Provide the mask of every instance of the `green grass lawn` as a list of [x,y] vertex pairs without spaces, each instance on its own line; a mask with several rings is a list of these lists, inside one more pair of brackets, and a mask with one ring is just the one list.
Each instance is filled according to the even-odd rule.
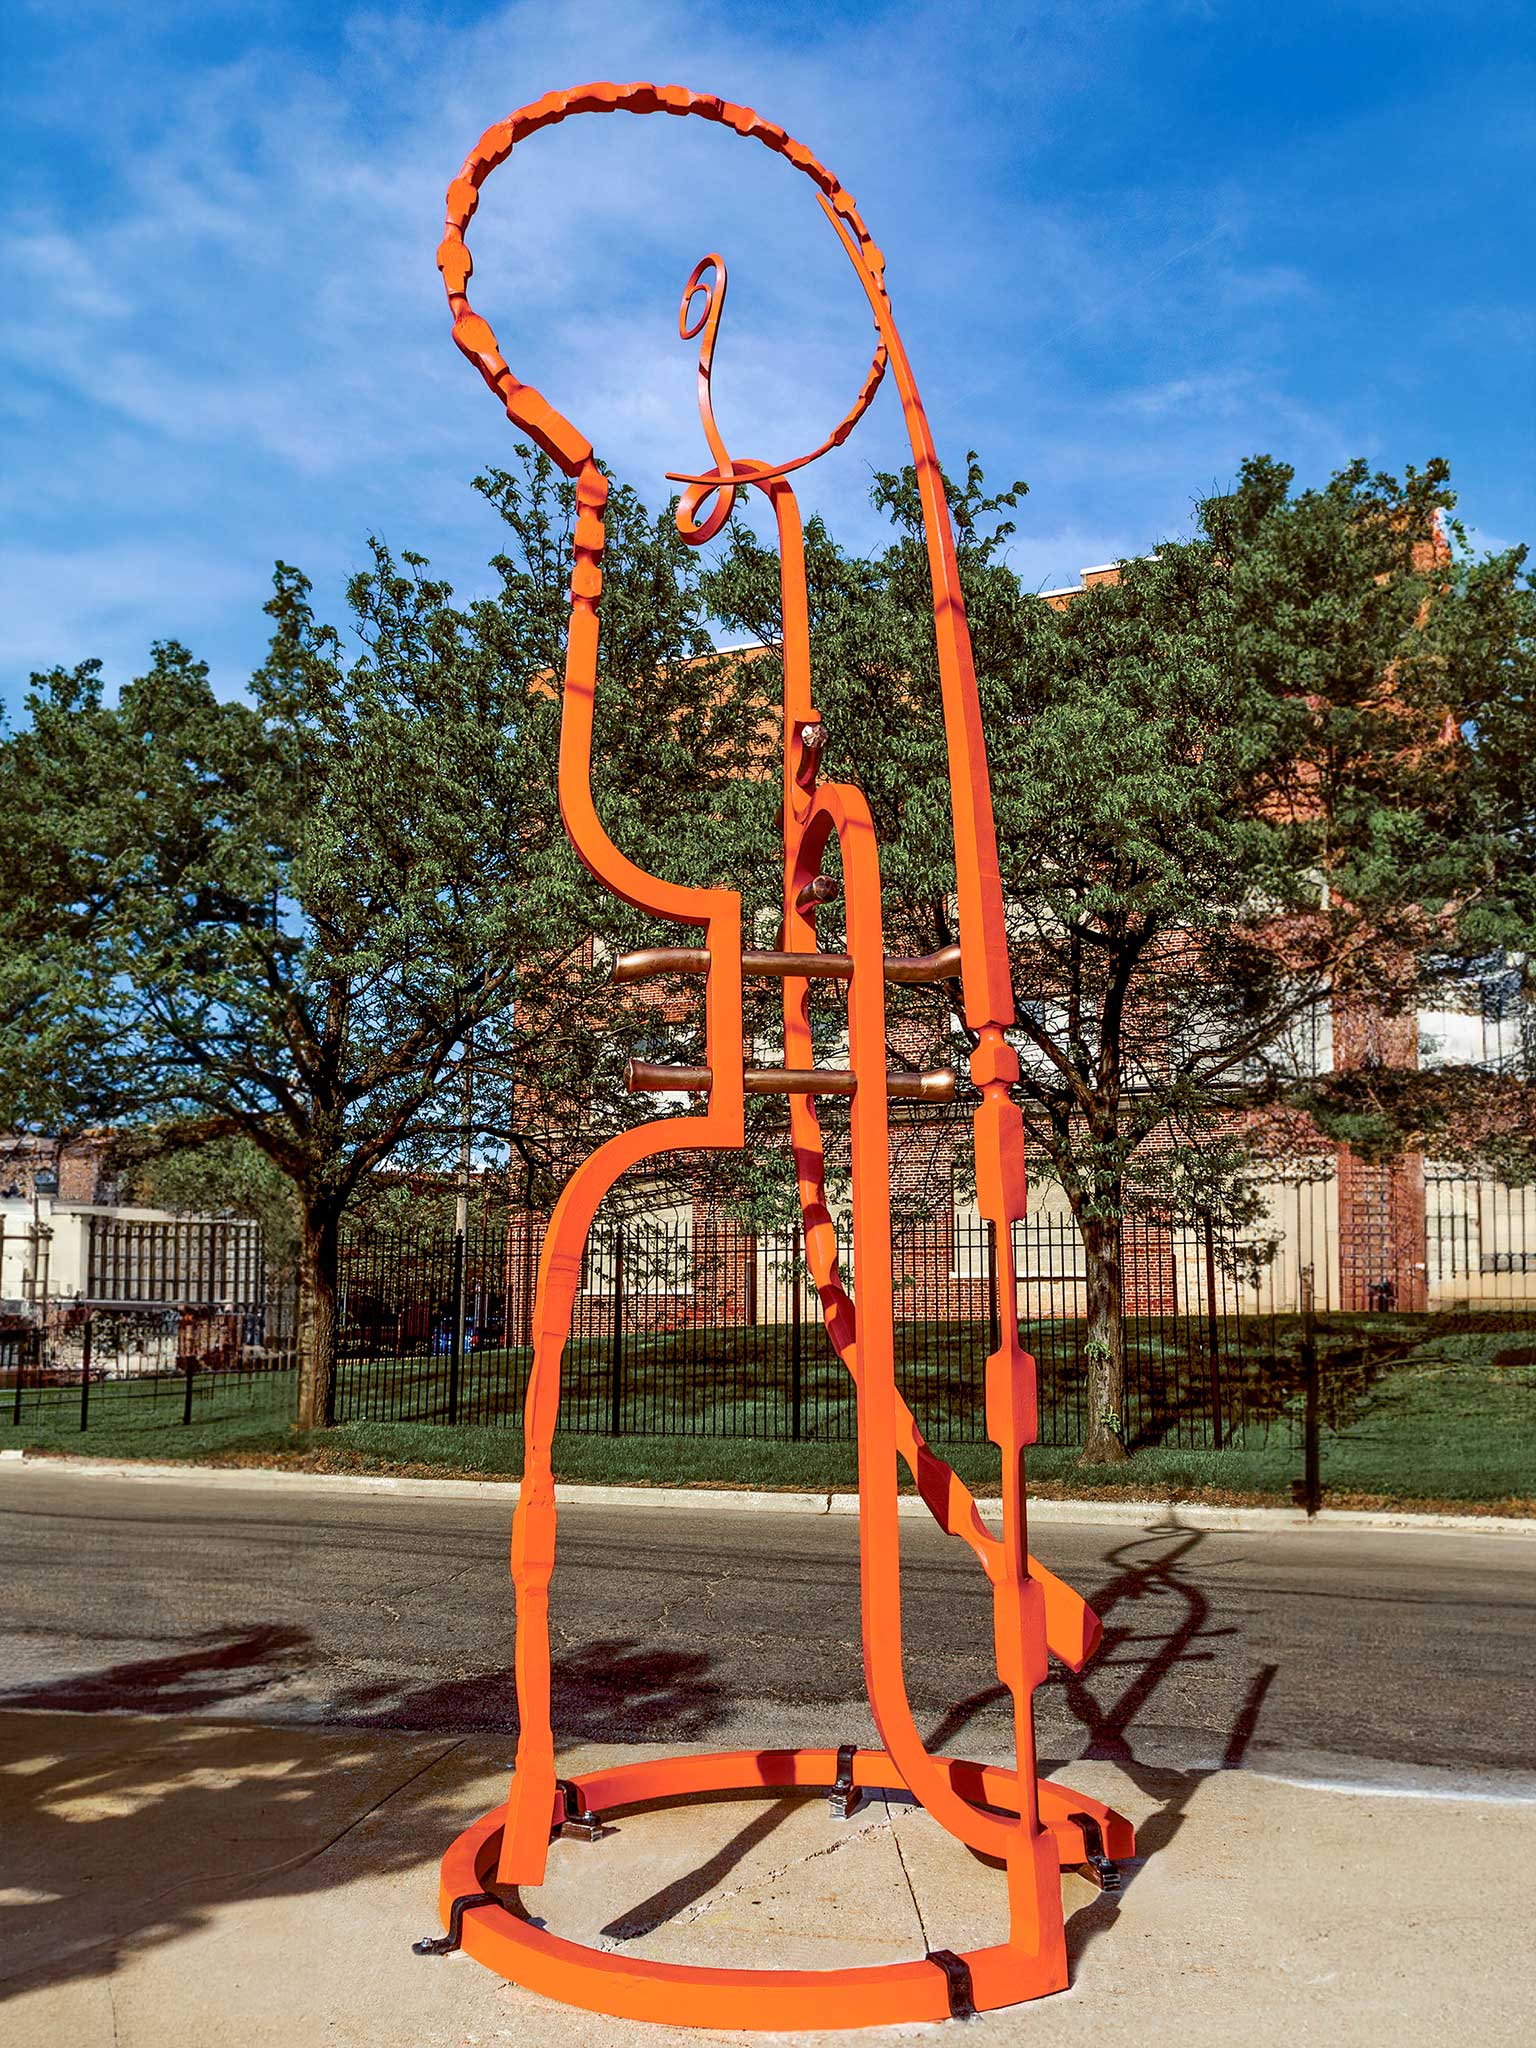
[[[609,1337],[576,1337],[567,1347],[562,1379],[562,1425],[574,1433],[828,1438],[851,1441],[856,1431],[851,1381],[816,1326],[803,1331],[797,1371],[789,1327],[768,1325],[742,1329],[692,1329],[626,1336],[618,1387],[618,1428]],[[1203,1441],[1213,1381],[1219,1387],[1227,1431],[1286,1422],[1299,1397],[1302,1324],[1299,1316],[1232,1317],[1209,1333],[1198,1319],[1148,1316],[1127,1318],[1127,1421],[1136,1447],[1163,1448]],[[517,1422],[531,1358],[526,1347],[469,1352],[454,1377],[442,1351],[348,1360],[338,1373],[336,1412],[340,1422]],[[897,1321],[897,1379],[926,1434],[937,1443],[984,1441],[983,1370],[989,1342],[982,1323]],[[1422,1346],[1427,1319],[1385,1315],[1319,1317],[1314,1325],[1330,1422],[1347,1422],[1367,1385],[1399,1357]],[[1065,1448],[1082,1441],[1087,1401],[1081,1322],[1062,1319],[1021,1325],[1021,1339],[1036,1360],[1042,1443]],[[1508,1326],[1486,1317],[1490,1345],[1501,1343]]]
[[[1326,1410],[1337,1425],[1322,1432],[1323,1482],[1335,1502],[1406,1501],[1536,1506],[1536,1343],[1527,1332],[1407,1324],[1372,1318],[1375,1353],[1363,1361],[1357,1328],[1324,1342]],[[182,1425],[182,1396],[174,1387],[157,1398],[128,1384],[93,1386],[87,1432],[79,1429],[78,1394],[68,1389],[26,1394],[19,1428],[0,1389],[0,1443],[46,1451],[174,1460],[296,1464],[330,1470],[389,1470],[515,1477],[522,1461],[521,1429],[513,1422],[354,1419],[307,1436],[291,1429],[292,1376],[277,1373],[253,1380],[196,1382],[191,1426]],[[845,1490],[857,1484],[852,1408],[842,1381],[817,1378],[817,1418],[840,1435],[786,1443],[744,1433],[767,1420],[761,1387],[724,1385],[712,1409],[694,1409],[684,1429],[652,1375],[647,1394],[651,1435],[606,1435],[607,1389],[582,1390],[579,1370],[567,1422],[556,1443],[556,1472],[566,1481]],[[1030,1484],[1046,1492],[1286,1500],[1302,1466],[1292,1398],[1282,1388],[1272,1425],[1241,1432],[1220,1452],[1166,1440],[1141,1446],[1125,1466],[1082,1468],[1075,1445],[1036,1448],[1029,1456]],[[522,1384],[506,1354],[470,1360],[461,1386],[466,1414],[518,1412],[499,1398]],[[986,1442],[949,1442],[940,1447],[962,1478],[981,1495],[997,1491],[997,1455]],[[424,1397],[439,1409],[447,1395],[445,1362]],[[915,1394],[926,1375],[908,1371],[902,1376]]]
[[81,1431],[79,1388],[24,1388],[20,1425],[15,1422],[11,1387],[0,1388],[0,1446],[71,1452],[99,1457],[139,1457],[157,1460],[203,1460],[233,1452],[282,1451],[292,1440],[295,1377],[291,1370],[258,1375],[208,1375],[195,1379],[191,1422],[184,1425],[184,1384],[171,1379],[163,1383],[108,1381],[94,1383],[89,1392],[88,1427]]

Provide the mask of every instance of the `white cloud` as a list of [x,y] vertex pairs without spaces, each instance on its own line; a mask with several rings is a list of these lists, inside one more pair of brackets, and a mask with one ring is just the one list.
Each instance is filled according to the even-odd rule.
[[[1257,447],[1324,463],[1370,443],[1299,392],[1276,341],[1295,309],[1322,298],[1295,245],[1254,247],[1262,195],[1170,176],[1098,190],[1051,188],[1049,148],[1093,107],[1129,0],[1060,11],[1022,3],[1006,37],[993,11],[965,4],[808,12],[789,34],[775,10],[708,10],[667,0],[524,0],[482,13],[377,6],[344,14],[308,44],[276,12],[219,63],[189,58],[175,22],[137,53],[113,9],[87,13],[73,92],[60,61],[50,149],[73,146],[87,102],[94,196],[68,207],[42,159],[0,228],[0,260],[19,285],[0,308],[0,395],[11,449],[0,500],[14,531],[2,659],[9,665],[99,651],[135,661],[154,634],[186,631],[233,688],[264,640],[259,604],[274,553],[310,568],[329,610],[371,527],[424,550],[462,585],[479,577],[491,531],[466,479],[510,451],[506,422],[452,347],[433,257],[445,185],[481,129],[526,99],[589,74],[673,79],[746,97],[825,154],[856,193],[889,258],[894,302],[945,453],[980,447],[995,477],[1029,476],[1015,556],[1033,580],[1069,581],[1081,564],[1139,550],[1183,521],[1189,501]],[[579,420],[607,459],[655,500],[665,471],[701,462],[690,349],[675,336],[676,297],[696,256],[720,247],[733,272],[717,378],[718,413],[733,450],[778,456],[814,444],[846,407],[870,353],[869,313],[806,185],[770,155],[693,121],[576,121],[532,139],[490,183],[473,231],[476,295],[516,370]],[[846,448],[803,478],[803,495],[853,541],[876,541],[868,474],[903,457],[899,411],[887,395]]]

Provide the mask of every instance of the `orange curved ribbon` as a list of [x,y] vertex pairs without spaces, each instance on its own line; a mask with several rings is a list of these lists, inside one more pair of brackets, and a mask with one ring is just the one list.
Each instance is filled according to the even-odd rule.
[[[1002,1460],[1001,1534],[992,1534],[967,1488],[925,1442],[895,1384],[887,1083],[879,857],[868,806],[853,786],[818,783],[803,536],[789,475],[846,440],[890,368],[900,397],[923,507],[952,798],[964,1015],[971,1037],[977,1206],[996,1234],[1000,1299],[1016,1301],[1011,1224],[1024,1212],[1023,1124],[1009,1091],[1019,1071],[1005,1032],[1015,1017],[986,756],[954,542],[932,437],[886,294],[883,259],[850,197],[809,151],[750,109],[678,87],[600,83],[546,96],[488,130],[449,189],[445,233],[438,252],[459,346],[500,398],[510,419],[577,481],[577,512],[559,774],[562,815],[575,850],[598,879],[646,912],[703,926],[709,963],[705,994],[710,1093],[704,1114],[654,1119],[606,1143],[578,1168],[555,1206],[540,1266],[525,1426],[525,1472],[512,1535],[520,1737],[498,1860],[502,1881],[533,1885],[544,1873],[555,1784],[547,1613],[556,1531],[552,1457],[560,1372],[587,1237],[599,1204],[619,1175],[646,1159],[687,1147],[728,1148],[744,1144],[740,900],[736,891],[685,887],[644,872],[611,843],[596,815],[590,780],[606,486],[588,439],[535,389],[516,379],[466,293],[473,265],[463,237],[485,178],[524,138],[574,113],[697,115],[768,146],[810,179],[868,298],[878,336],[870,367],[851,408],[817,449],[779,464],[732,457],[713,415],[712,371],[727,282],[722,258],[706,255],[687,279],[678,320],[683,339],[699,339],[699,405],[713,470],[671,475],[686,486],[676,514],[683,538],[700,545],[722,530],[742,486],[762,490],[777,516],[783,603],[784,946],[815,951],[815,908],[801,905],[832,838],[840,848],[853,970],[848,984],[857,1302],[842,1281],[826,1195],[822,1135],[811,1096],[790,1096],[791,1131],[810,1267],[832,1340],[855,1380],[858,1408],[863,1651],[872,1708],[892,1765],[935,1817],[969,1846],[1002,1859],[1009,1875],[1010,1946],[1037,1991],[1066,1980],[1056,1845],[1040,1818],[1031,1701],[1052,1650],[1076,1670],[1094,1653],[1100,1628],[1084,1601],[1027,1555],[1023,1452],[1036,1435],[1035,1374],[1010,1308],[986,1370],[986,1424]],[[978,1799],[974,1768],[927,1752],[911,1714],[903,1671],[896,1457],[901,1456],[940,1526],[971,1545],[993,1585],[997,1670],[1013,1701],[1017,1770],[1006,1811]],[[807,978],[784,980],[785,1064],[812,1066]]]

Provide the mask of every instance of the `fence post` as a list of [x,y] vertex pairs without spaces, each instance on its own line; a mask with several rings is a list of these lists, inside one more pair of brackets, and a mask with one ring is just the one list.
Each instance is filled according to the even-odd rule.
[[791,1380],[792,1441],[801,1440],[802,1420],[802,1302],[801,1229],[797,1220],[791,1232]]
[[20,1428],[22,1417],[23,1379],[25,1355],[29,1345],[31,1333],[29,1329],[16,1332],[14,1353],[15,1361],[15,1381],[12,1422],[14,1427]]
[[987,1225],[987,1292],[988,1304],[989,1354],[997,1352],[1001,1345],[1000,1308],[998,1293],[997,1224],[989,1219]]
[[621,1223],[616,1226],[613,1247],[613,1299],[611,1345],[610,1434],[617,1436],[622,1434],[624,1311],[624,1231]]
[[453,1425],[458,1419],[465,1321],[465,1233],[461,1230],[455,1230],[452,1275],[452,1297],[453,1305],[450,1347],[448,1405],[448,1422]]
[[1207,1332],[1208,1364],[1212,1410],[1212,1446],[1220,1451],[1224,1446],[1219,1335],[1216,1288],[1216,1270],[1212,1216],[1207,1212],[1204,1218],[1204,1255],[1207,1303]]
[[[22,1360],[22,1331],[15,1332],[14,1358],[16,1378],[13,1417],[13,1427],[19,1427],[21,1416]],[[0,1294],[3,1294],[5,1237],[6,1225],[4,1216],[0,1214]]]
[[182,1421],[183,1426],[190,1426],[192,1418],[193,1398],[193,1385],[197,1367],[197,1357],[195,1352],[189,1351],[186,1355],[184,1393]]
[[85,1323],[82,1339],[80,1430],[85,1431],[88,1425],[90,1373],[93,1345],[94,1316],[89,1316]]
[[1303,1443],[1304,1475],[1299,1487],[1292,1485],[1309,1518],[1317,1514],[1321,1505],[1319,1382],[1317,1349],[1313,1319],[1310,1312],[1305,1316],[1301,1346],[1301,1360],[1303,1384]]

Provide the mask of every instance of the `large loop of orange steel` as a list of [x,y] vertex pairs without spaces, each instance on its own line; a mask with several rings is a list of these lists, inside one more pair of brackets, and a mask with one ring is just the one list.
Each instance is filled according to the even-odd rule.
[[[886,295],[883,260],[849,195],[807,149],[750,109],[679,87],[601,83],[547,95],[486,131],[448,191],[446,232],[437,252],[460,346],[501,400],[511,421],[576,481],[577,514],[559,768],[561,812],[575,850],[598,879],[645,912],[704,928],[708,1095],[703,1114],[652,1120],[606,1143],[577,1169],[555,1205],[539,1270],[525,1424],[525,1468],[512,1534],[519,1738],[508,1801],[462,1834],[443,1861],[440,1900],[446,1925],[453,1901],[499,1889],[461,1914],[464,1949],[506,1977],[574,2004],[626,2017],[722,2027],[796,2028],[941,2018],[951,2011],[952,1971],[927,1958],[884,1968],[799,1972],[665,1965],[589,1949],[551,1934],[508,1904],[508,1888],[538,1886],[566,1805],[556,1777],[550,1694],[549,1599],[557,1527],[551,1457],[562,1363],[588,1234],[600,1200],[625,1170],[667,1151],[744,1144],[741,908],[736,891],[679,886],[639,869],[610,841],[594,811],[590,774],[607,485],[586,436],[510,369],[466,293],[473,265],[463,237],[484,180],[524,138],[571,115],[620,111],[700,116],[769,147],[810,178],[869,300],[878,340],[867,377],[845,418],[812,453],[782,463],[731,458],[713,418],[710,377],[726,282],[720,258],[706,256],[686,284],[679,327],[700,342],[699,400],[713,468],[681,475],[680,531],[700,543],[724,526],[739,485],[760,489],[774,508],[781,556],[784,690],[784,947],[816,951],[814,882],[832,839],[839,849],[848,934],[855,1301],[842,1280],[825,1192],[822,1139],[812,1093],[790,1094],[791,1129],[810,1266],[833,1343],[856,1382],[858,1423],[862,1644],[871,1707],[885,1749],[855,1756],[856,1783],[906,1786],[953,1835],[1006,1868],[1009,1938],[961,1959],[979,2010],[1041,1995],[1067,1982],[1059,1865],[1085,1859],[1082,1818],[1097,1822],[1111,1858],[1132,1852],[1130,1825],[1099,1802],[1037,1778],[1031,1701],[1051,1651],[1078,1670],[1096,1649],[1099,1623],[1079,1597],[1027,1555],[1023,1452],[1036,1434],[1034,1363],[1018,1342],[1011,1225],[1024,1208],[1023,1129],[1009,1090],[1019,1071],[1005,1033],[1014,1015],[986,754],[953,538],[931,435]],[[993,1535],[963,1483],[927,1446],[895,1385],[884,976],[878,850],[867,805],[856,787],[819,783],[803,541],[789,474],[847,438],[890,368],[900,395],[923,507],[951,784],[964,1014],[971,1043],[978,1206],[995,1235],[1002,1334],[986,1365],[986,1428],[1002,1455],[1001,1535]],[[940,1526],[970,1544],[992,1584],[997,1670],[1013,1701],[1017,1767],[1003,1772],[928,1753],[912,1718],[903,1671],[896,1457],[901,1456]],[[579,1778],[578,1796],[602,1812],[689,1792],[832,1783],[835,1751],[804,1749],[651,1761]],[[808,976],[784,979],[785,1067],[812,1067]]]

